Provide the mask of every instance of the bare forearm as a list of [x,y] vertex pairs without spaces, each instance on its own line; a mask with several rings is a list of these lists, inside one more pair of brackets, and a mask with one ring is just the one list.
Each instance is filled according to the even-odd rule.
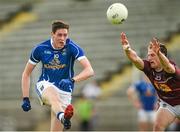
[[25,97],[29,97],[29,93],[30,81],[30,76],[23,74],[22,77],[22,96]]
[[144,63],[142,59],[138,56],[134,50],[132,50],[127,38],[125,33],[123,32],[122,32],[120,37],[123,49],[125,52],[130,61],[139,69],[142,70],[144,67]]
[[175,73],[175,67],[170,63],[168,58],[163,54],[159,51],[158,54],[159,59],[164,70],[169,73]]
[[90,67],[86,68],[84,70],[74,77],[73,77],[76,82],[82,81],[85,80],[94,75],[94,73],[93,69]]
[[143,69],[144,64],[143,66],[143,60],[139,57],[135,51],[130,48],[129,47],[126,51],[125,49],[125,52],[130,61],[139,69]]

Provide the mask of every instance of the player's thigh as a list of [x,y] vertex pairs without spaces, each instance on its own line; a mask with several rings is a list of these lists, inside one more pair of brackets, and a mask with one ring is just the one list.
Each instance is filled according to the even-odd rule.
[[47,87],[42,94],[42,99],[45,104],[52,105],[53,102],[60,101],[60,99],[59,94],[57,90],[50,86],[51,87]]
[[55,87],[53,83],[46,81],[41,81],[37,83],[36,86],[36,92],[40,101],[41,104],[46,104],[51,105],[53,101],[54,102],[56,101],[59,100],[58,91],[57,89],[59,89]]
[[163,108],[160,107],[157,112],[156,115],[155,122],[156,126],[158,123],[158,125],[166,127],[174,121],[176,117],[175,116],[174,114],[167,109]]

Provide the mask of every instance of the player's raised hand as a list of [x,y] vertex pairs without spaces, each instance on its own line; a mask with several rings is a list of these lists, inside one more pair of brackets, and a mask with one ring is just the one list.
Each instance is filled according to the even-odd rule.
[[159,52],[160,48],[160,44],[158,40],[156,39],[158,38],[153,38],[150,43],[149,48],[155,52],[157,54]]
[[121,43],[124,50],[128,50],[130,47],[128,40],[125,33],[123,32],[122,31],[120,38]]
[[23,111],[28,112],[30,109],[31,111],[31,106],[30,101],[28,97],[24,97],[23,100],[21,107],[22,107]]

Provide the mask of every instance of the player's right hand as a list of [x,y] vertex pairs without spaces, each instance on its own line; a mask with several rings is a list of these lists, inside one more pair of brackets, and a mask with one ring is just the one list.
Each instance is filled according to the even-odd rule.
[[123,32],[122,32],[120,37],[123,49],[126,50],[128,50],[130,47],[128,40],[125,33]]
[[153,50],[156,54],[160,51],[160,44],[157,38],[153,38],[150,43],[149,48],[149,49]]
[[67,91],[68,91],[72,92],[73,86],[74,88],[74,83],[72,79],[62,79],[59,84],[59,87],[64,90]]
[[22,107],[23,111],[28,112],[30,109],[31,111],[31,106],[30,101],[28,97],[24,97],[23,100],[21,107]]

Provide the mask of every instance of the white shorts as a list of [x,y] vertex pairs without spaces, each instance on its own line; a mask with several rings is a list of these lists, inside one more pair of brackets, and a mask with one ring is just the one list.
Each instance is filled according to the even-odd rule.
[[42,98],[42,96],[43,92],[47,89],[45,88],[51,87],[55,89],[59,94],[59,98],[60,97],[63,109],[64,109],[68,106],[67,105],[71,104],[71,97],[72,99],[71,93],[63,91],[57,88],[54,84],[47,81],[41,81],[37,83],[36,86],[36,91],[40,101],[41,105],[43,105],[45,103]]
[[159,105],[160,103],[160,108],[165,109],[167,109],[169,111],[178,118],[180,118],[180,105],[172,106],[162,100],[161,99]]
[[148,122],[153,123],[155,119],[155,111],[146,111],[142,109],[138,111],[138,121],[141,122]]

